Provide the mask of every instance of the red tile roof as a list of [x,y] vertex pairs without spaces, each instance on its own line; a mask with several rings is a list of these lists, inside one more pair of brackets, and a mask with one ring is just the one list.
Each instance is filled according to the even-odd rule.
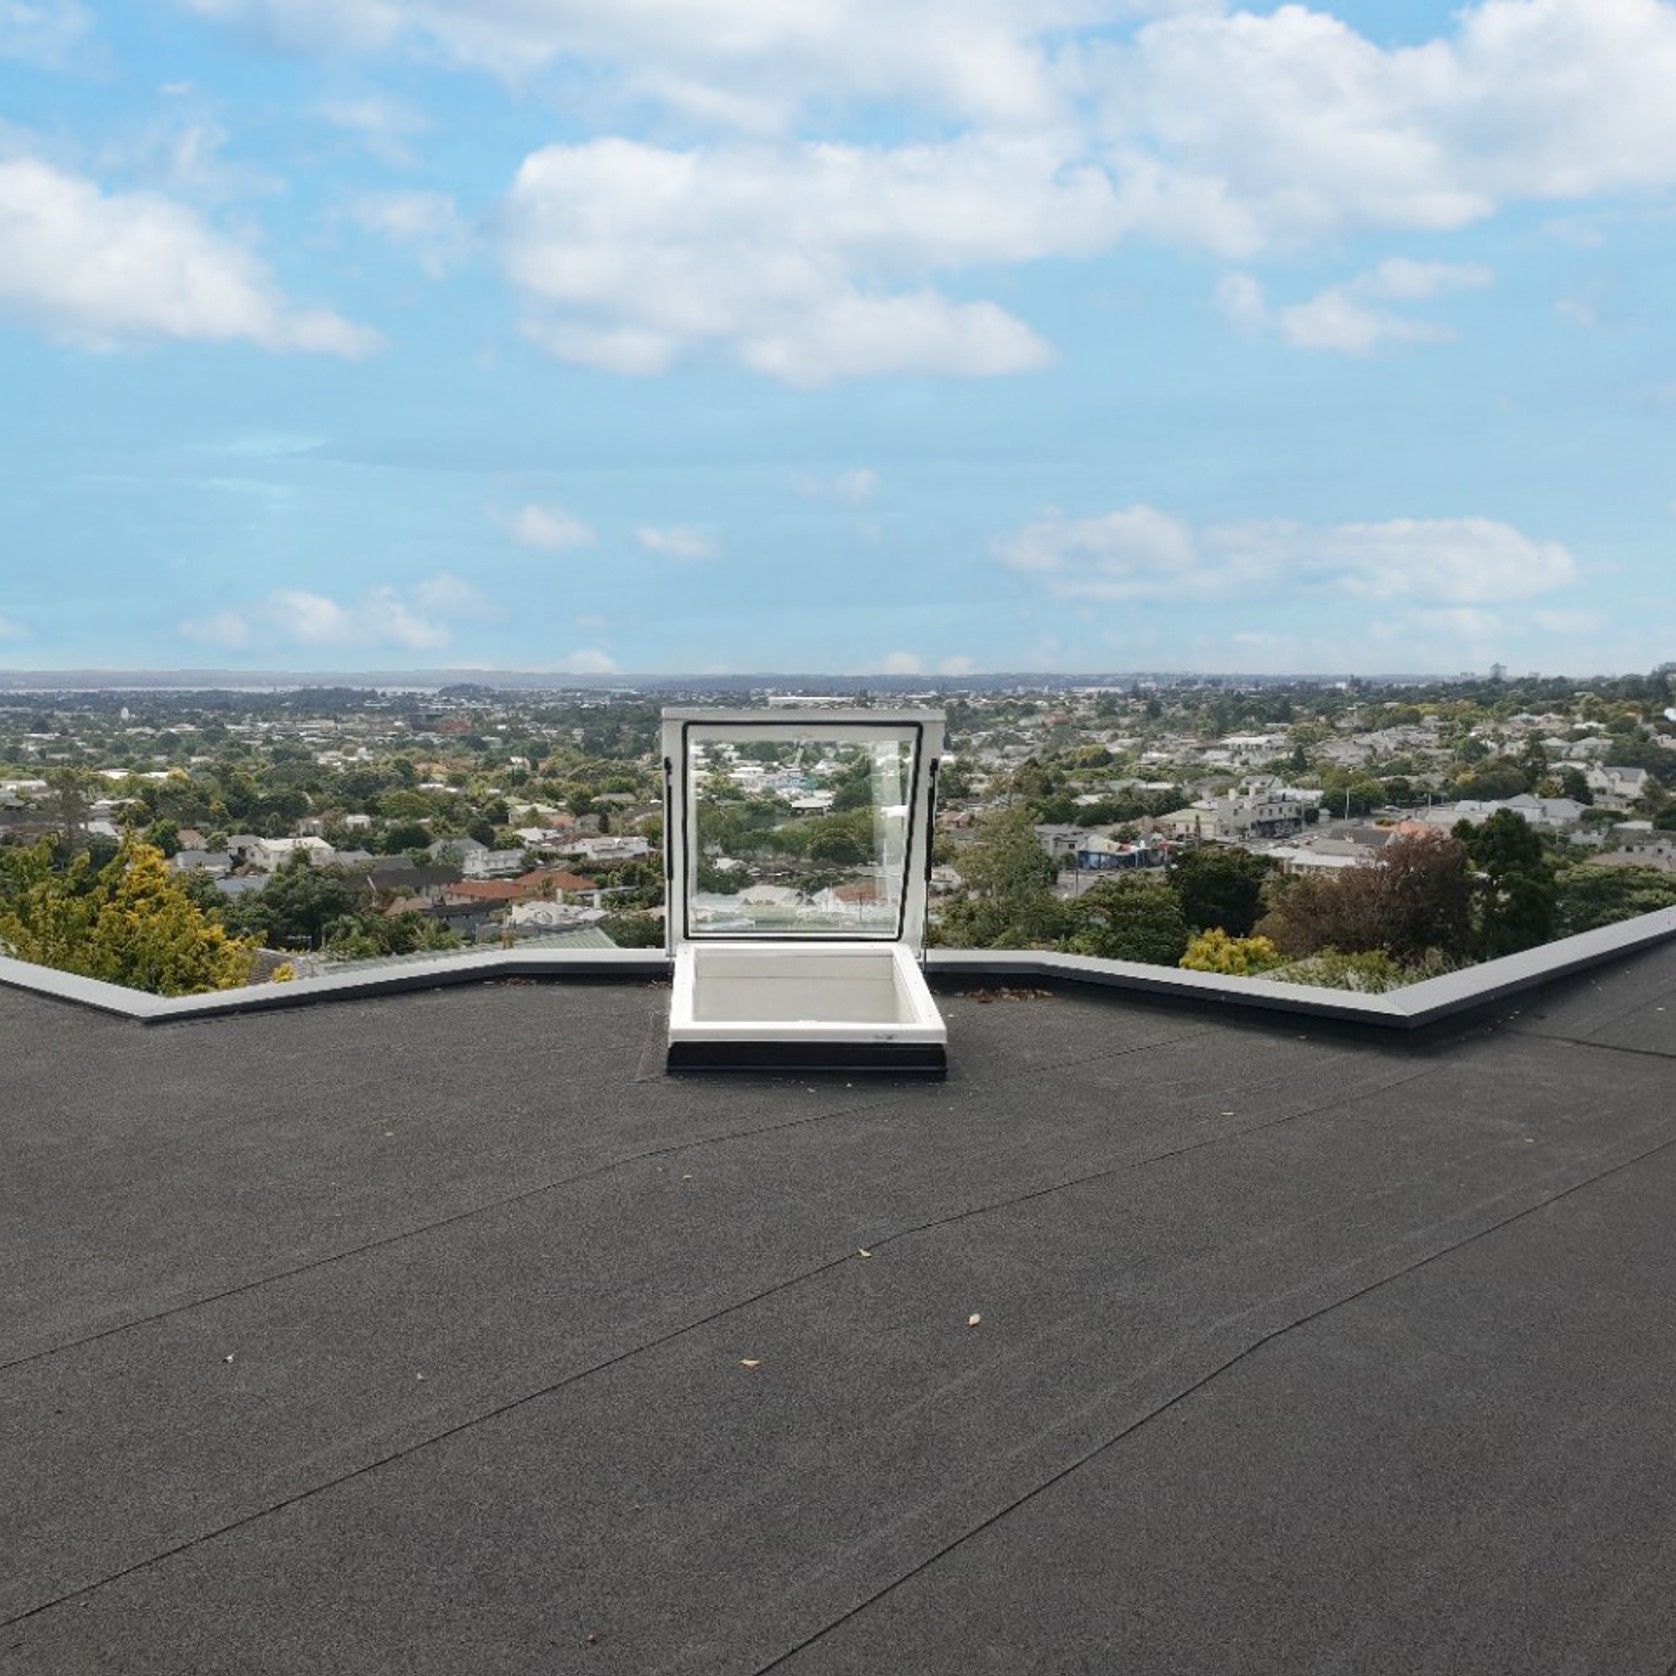
[[592,891],[599,888],[595,882],[565,870],[556,868],[537,868],[520,876],[515,882],[530,892],[542,892],[550,887],[556,891]]

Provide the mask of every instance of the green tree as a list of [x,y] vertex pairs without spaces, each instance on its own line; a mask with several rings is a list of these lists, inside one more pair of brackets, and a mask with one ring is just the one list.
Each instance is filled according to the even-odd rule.
[[1239,848],[1206,845],[1179,853],[1169,866],[1167,878],[1178,899],[1185,922],[1195,933],[1216,927],[1236,937],[1249,936],[1260,913],[1263,886],[1273,869],[1269,860]]
[[1530,781],[1524,769],[1510,759],[1498,758],[1485,763],[1459,780],[1456,789],[1461,798],[1482,801],[1498,801],[1518,796],[1529,789]]
[[1571,799],[1582,805],[1592,805],[1594,796],[1583,771],[1574,765],[1566,764],[1558,769],[1554,777],[1558,787],[1558,795]]
[[957,947],[1036,947],[1051,943],[1058,936],[1062,915],[1053,893],[1056,872],[1023,809],[1009,809],[993,813],[981,822],[971,843],[961,851],[956,862],[964,889],[946,905],[937,927],[938,940]]
[[322,933],[323,952],[340,959],[364,959],[426,951],[441,951],[461,947],[464,942],[459,933],[428,914],[412,911],[391,915],[363,911],[346,914],[331,922]]
[[1165,880],[1136,871],[1102,880],[1071,903],[1067,912],[1068,932],[1063,945],[1069,952],[1106,958],[1169,965],[1178,965],[1187,948],[1190,936],[1176,894]]
[[47,807],[60,827],[67,845],[72,848],[85,843],[88,813],[96,788],[95,779],[85,769],[67,766],[54,769],[46,776],[51,791]]
[[371,899],[368,886],[341,867],[311,865],[305,854],[298,853],[273,874],[261,892],[234,900],[226,910],[227,917],[245,929],[263,934],[271,946],[302,943],[319,947],[333,922],[356,917]]
[[1366,772],[1331,769],[1324,775],[1322,809],[1332,818],[1346,818],[1368,815],[1385,801],[1385,789],[1381,781]]
[[1485,958],[1494,958],[1538,946],[1554,936],[1556,895],[1552,872],[1539,833],[1513,810],[1501,809],[1477,825],[1463,821],[1456,824],[1453,835],[1465,845],[1478,878],[1476,924],[1479,953]]
[[94,871],[85,853],[61,873],[52,869],[50,841],[0,857],[0,943],[13,957],[160,995],[181,995],[236,987],[249,981],[256,943],[232,938],[171,878],[160,850],[132,840],[107,865]]
[[422,823],[411,821],[394,823],[378,835],[377,841],[381,854],[396,855],[416,850],[426,850],[431,840],[431,833]]
[[156,848],[167,858],[172,857],[179,853],[180,848],[178,823],[174,820],[166,817],[153,821],[144,832],[144,841]]

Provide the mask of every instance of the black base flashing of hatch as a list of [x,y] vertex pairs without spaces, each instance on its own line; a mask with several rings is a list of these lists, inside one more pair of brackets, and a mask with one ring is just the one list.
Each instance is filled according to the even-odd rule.
[[947,1047],[933,1043],[880,1043],[743,1041],[739,1042],[678,1042],[669,1044],[666,1065],[668,1071],[766,1069],[805,1071],[881,1071],[941,1078],[947,1074]]

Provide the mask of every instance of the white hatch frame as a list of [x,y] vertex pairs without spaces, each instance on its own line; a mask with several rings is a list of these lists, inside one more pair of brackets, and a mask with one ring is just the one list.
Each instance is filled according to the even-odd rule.
[[[750,1065],[877,1067],[941,1072],[946,1062],[946,1030],[918,963],[924,945],[936,776],[944,745],[946,722],[941,711],[867,709],[774,711],[682,708],[663,712],[667,944],[675,965],[668,1048],[671,1068],[723,1068]],[[872,748],[873,856],[859,868],[855,926],[836,925],[806,903],[766,925],[703,898],[698,777],[736,759],[734,747],[762,743],[824,750],[845,751],[859,765],[856,747]]]

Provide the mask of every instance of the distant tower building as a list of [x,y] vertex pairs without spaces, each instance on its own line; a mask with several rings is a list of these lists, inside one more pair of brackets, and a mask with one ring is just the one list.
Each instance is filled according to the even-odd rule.
[[1491,681],[1500,684],[1506,679],[1506,666],[1498,662],[1491,665],[1490,676]]

